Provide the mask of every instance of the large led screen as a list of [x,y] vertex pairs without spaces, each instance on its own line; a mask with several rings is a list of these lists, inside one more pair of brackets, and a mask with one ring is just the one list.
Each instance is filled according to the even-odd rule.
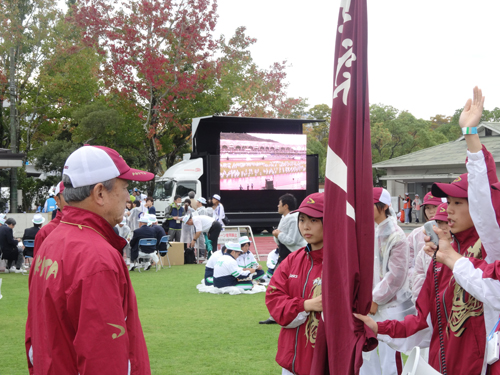
[[237,133],[221,133],[220,142],[220,190],[306,190],[306,135],[300,134]]

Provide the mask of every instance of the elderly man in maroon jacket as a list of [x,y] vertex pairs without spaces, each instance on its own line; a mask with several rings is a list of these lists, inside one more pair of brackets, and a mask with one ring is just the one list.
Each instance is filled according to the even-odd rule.
[[126,202],[129,198],[127,180],[147,181],[155,177],[147,172],[131,169],[116,151],[102,146],[83,146],[70,155],[65,164],[63,174],[64,190],[63,194],[67,203],[59,224],[40,246],[34,260],[29,298],[27,327],[31,334],[31,347],[27,348],[29,370],[31,374],[150,374],[149,358],[139,317],[135,294],[121,253],[126,241],[114,233],[113,227],[122,220]]

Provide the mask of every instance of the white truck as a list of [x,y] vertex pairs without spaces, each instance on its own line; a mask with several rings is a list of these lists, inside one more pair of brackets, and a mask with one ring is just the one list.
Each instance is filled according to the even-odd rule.
[[160,223],[164,221],[166,208],[173,203],[174,196],[179,195],[184,199],[188,197],[188,192],[195,191],[195,198],[202,196],[202,191],[200,179],[203,173],[203,160],[200,158],[189,160],[190,154],[184,154],[184,160],[174,165],[166,171],[162,177],[156,179],[155,191],[153,196],[156,210],[156,214]]

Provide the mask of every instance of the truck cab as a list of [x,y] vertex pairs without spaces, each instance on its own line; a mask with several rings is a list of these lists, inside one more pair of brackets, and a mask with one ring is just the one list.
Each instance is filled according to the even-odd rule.
[[155,190],[153,195],[157,218],[159,223],[163,222],[165,218],[165,211],[169,205],[173,203],[173,200],[176,195],[180,195],[183,200],[188,197],[188,192],[195,191],[195,199],[202,196],[201,183],[199,179],[203,173],[203,163],[202,159],[197,159],[189,160],[189,154],[185,154],[184,160],[169,168],[162,177],[156,179]]

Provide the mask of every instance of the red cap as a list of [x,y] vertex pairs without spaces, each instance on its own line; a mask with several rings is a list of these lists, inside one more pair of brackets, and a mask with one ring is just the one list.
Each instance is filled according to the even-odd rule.
[[388,191],[385,189],[381,187],[374,187],[373,189],[374,203],[375,204],[379,202],[383,203],[389,206],[391,205],[391,197]]
[[430,219],[433,220],[448,221],[447,207],[448,207],[447,203],[443,203],[439,205],[436,211],[436,214]]
[[298,212],[303,213],[311,217],[318,218],[323,218],[324,198],[324,193],[313,193],[305,198],[300,205],[300,207],[293,212]]
[[427,205],[433,205],[438,206],[443,203],[442,200],[442,198],[434,196],[431,192],[429,192],[424,196],[424,200],[423,201],[422,206]]
[[493,184],[492,183],[491,187],[496,190],[500,190],[500,182],[497,182]]
[[457,198],[468,198],[468,176],[466,172],[457,178],[450,184],[444,183],[434,183],[431,190],[433,195],[439,197],[445,197],[449,196]]

